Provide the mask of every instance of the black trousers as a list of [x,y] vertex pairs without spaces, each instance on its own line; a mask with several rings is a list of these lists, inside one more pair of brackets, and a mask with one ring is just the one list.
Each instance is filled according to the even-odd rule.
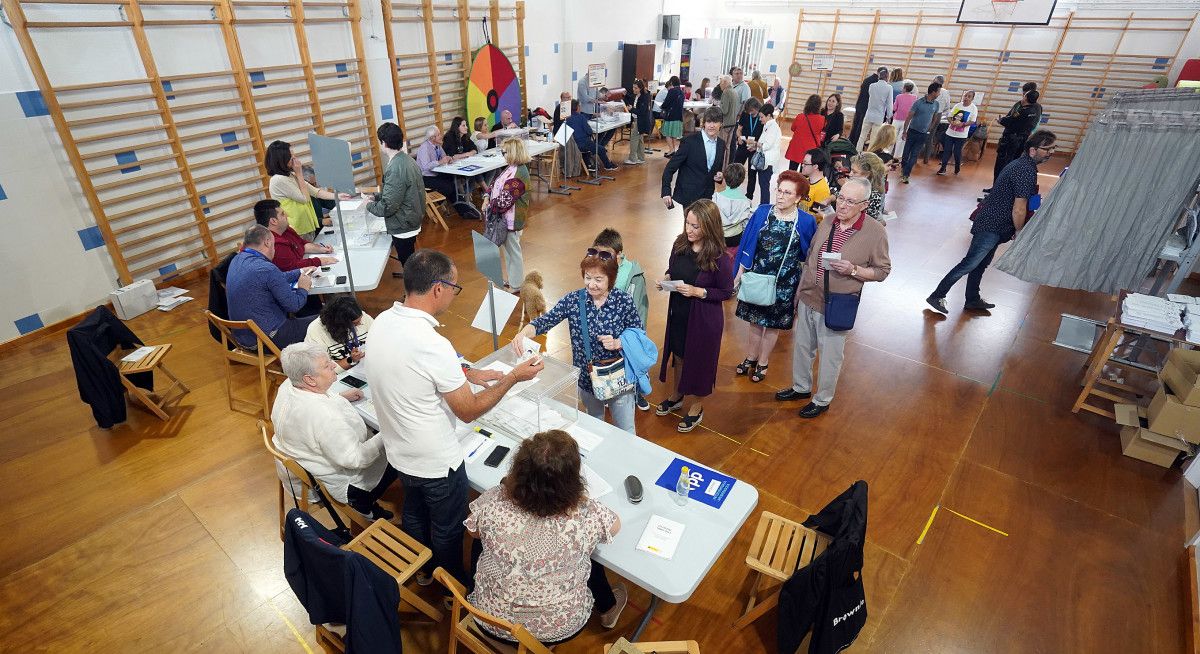
[[397,256],[402,266],[405,264],[408,259],[415,251],[416,236],[405,238],[399,238],[392,235],[392,243]]
[[390,464],[385,467],[385,471],[375,488],[368,490],[360,489],[351,484],[347,488],[347,503],[354,509],[362,513],[370,513],[372,508],[397,478],[398,472]]

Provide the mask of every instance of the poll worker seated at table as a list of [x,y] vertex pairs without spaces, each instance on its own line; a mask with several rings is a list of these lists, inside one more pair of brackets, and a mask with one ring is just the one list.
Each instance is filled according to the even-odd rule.
[[[278,200],[289,214],[298,233],[307,240],[314,240],[322,225],[312,202],[313,198],[332,200],[340,196],[328,190],[321,189],[309,184],[303,177],[303,165],[297,157],[293,156],[290,144],[283,141],[274,141],[268,147],[265,156],[264,165],[270,177],[269,192],[272,199]],[[342,194],[342,199],[349,199],[348,195]]]
[[579,112],[579,104],[578,100],[572,100],[571,105],[572,114],[564,121],[573,131],[573,138],[589,168],[594,166],[593,155],[597,154],[606,170],[616,170],[618,167],[610,161],[606,149],[603,144],[597,144],[594,133],[589,122],[589,115]]
[[[524,625],[540,642],[550,645],[571,639],[585,627],[593,612],[599,613],[602,627],[614,628],[629,598],[625,586],[611,587],[603,567],[590,558],[597,544],[610,542],[620,529],[620,518],[607,506],[588,497],[582,480],[580,451],[574,439],[562,430],[548,430],[524,440],[516,451],[510,470],[499,486],[489,489],[472,503],[465,524],[468,531],[482,541],[482,552],[475,569],[475,589],[468,598],[475,606],[497,617]],[[496,639],[512,643],[510,634],[479,622],[479,627]]]
[[465,118],[456,115],[452,120],[449,128],[443,140],[443,149],[447,156],[451,157],[452,161],[457,161],[476,154],[477,150],[475,143],[471,138]]
[[482,217],[478,209],[472,206],[465,198],[461,199],[457,197],[455,181],[452,175],[436,172],[434,168],[452,163],[453,159],[444,150],[441,130],[434,125],[426,130],[426,140],[417,148],[416,161],[422,175],[426,187],[437,191],[450,201],[456,212],[464,219],[477,220]]
[[556,104],[553,114],[553,133],[557,133],[560,127],[570,112],[570,106],[572,98],[570,91],[562,91],[559,100]]
[[503,110],[500,115],[500,120],[491,126],[490,130],[486,132],[482,132],[479,136],[483,137],[488,139],[488,149],[497,147],[497,137],[501,135],[497,134],[500,130],[517,129],[521,126],[513,119],[512,112],[508,110]]
[[353,296],[344,295],[327,302],[320,311],[319,318],[310,323],[306,336],[305,342],[323,347],[338,366],[343,369],[350,369],[365,357],[366,340],[374,320],[363,311]]
[[[275,252],[275,239],[270,229],[256,224],[246,232],[243,241],[244,249],[232,258],[226,278],[226,295],[230,320],[238,321],[253,320],[259,328],[269,336],[276,347],[281,348],[304,340],[309,323],[316,318],[316,314],[303,317],[289,317],[289,313],[296,312],[306,305],[312,283],[310,267],[283,272],[272,262]],[[234,329],[234,335],[243,347],[254,348],[255,336],[251,331]]]
[[275,244],[273,262],[281,270],[286,272],[305,267],[325,266],[337,262],[338,258],[328,255],[334,251],[331,246],[307,242],[289,226],[289,218],[278,201],[271,199],[258,201],[254,207],[254,215],[256,223],[270,230],[274,237]]
[[384,455],[382,438],[371,431],[350,402],[363,400],[363,393],[358,388],[335,394],[329,390],[337,378],[338,367],[322,347],[309,343],[295,343],[284,348],[281,354],[282,368],[290,383],[280,385],[271,413],[275,434],[272,439],[275,446],[323,483],[335,501],[346,504],[369,520],[391,519],[394,514],[378,505],[378,500],[397,477],[397,471],[389,465]]

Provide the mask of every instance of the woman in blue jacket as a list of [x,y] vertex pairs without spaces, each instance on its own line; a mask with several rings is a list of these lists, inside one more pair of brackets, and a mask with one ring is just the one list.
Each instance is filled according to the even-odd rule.
[[673,155],[683,134],[683,107],[684,99],[678,76],[672,76],[667,83],[668,92],[661,106],[663,122],[660,132],[667,140],[667,151],[664,156],[669,157]]

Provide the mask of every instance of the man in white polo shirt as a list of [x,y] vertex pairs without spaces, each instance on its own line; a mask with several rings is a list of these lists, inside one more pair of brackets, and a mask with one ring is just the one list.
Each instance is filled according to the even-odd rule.
[[[544,366],[539,358],[530,359],[505,375],[495,371],[464,370],[450,341],[437,332],[438,316],[447,309],[462,289],[457,283],[459,273],[448,255],[424,248],[411,256],[405,264],[406,299],[376,317],[371,334],[371,361],[366,374],[373,396],[386,458],[397,471],[405,489],[401,528],[432,550],[432,561],[418,580],[427,584],[428,572],[440,565],[470,588],[471,583],[463,568],[463,523],[467,515],[468,483],[461,448],[454,434],[455,418],[470,423],[494,407],[516,383],[533,379]],[[467,382],[486,387],[477,395]]]

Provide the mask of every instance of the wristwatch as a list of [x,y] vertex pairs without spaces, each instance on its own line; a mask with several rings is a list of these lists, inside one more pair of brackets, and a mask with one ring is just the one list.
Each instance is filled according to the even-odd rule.
[[856,278],[858,274],[858,266],[854,265],[850,273],[850,276]]

